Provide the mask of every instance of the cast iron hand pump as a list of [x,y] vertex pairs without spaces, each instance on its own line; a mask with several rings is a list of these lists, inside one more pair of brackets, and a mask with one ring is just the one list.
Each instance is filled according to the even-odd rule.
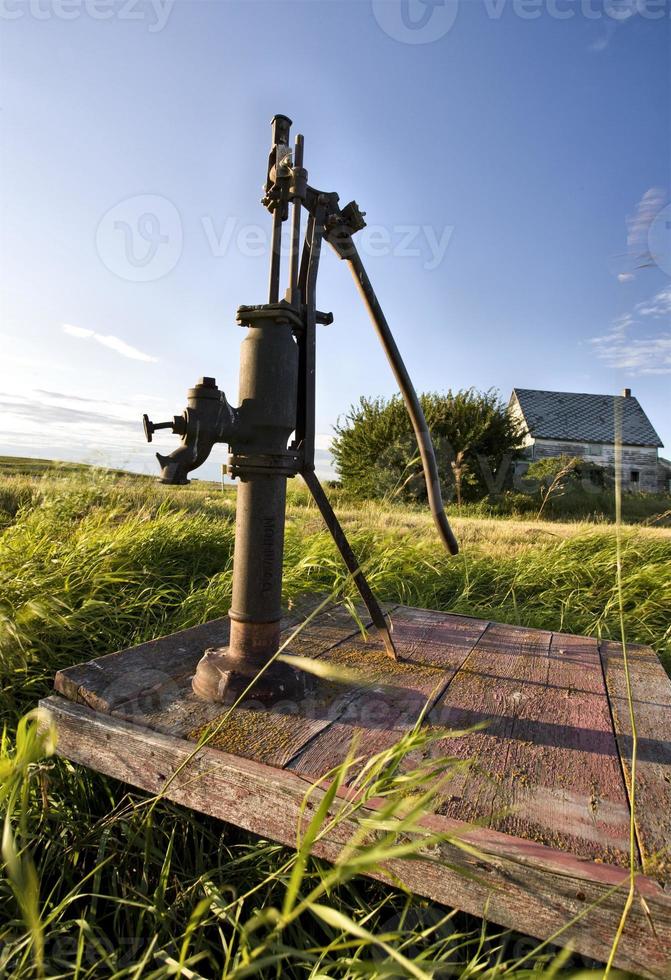
[[[238,307],[237,322],[248,329],[241,348],[239,408],[231,407],[213,378],[204,377],[189,391],[186,411],[168,423],[154,424],[144,415],[145,432],[149,442],[157,429],[170,428],[182,437],[180,446],[168,456],[158,454],[162,483],[185,484],[188,473],[206,461],[215,443],[227,443],[230,451],[228,471],[238,482],[230,645],[218,651],[208,651],[201,661],[192,685],[199,696],[211,700],[226,700],[250,681],[279,649],[282,573],[287,478],[300,474],[309,487],[391,657],[396,657],[390,629],[314,471],[315,429],[315,326],[332,323],[332,315],[317,311],[316,286],[322,240],[327,242],[349,266],[395,375],[413,425],[425,473],[429,502],[439,533],[451,555],[459,550],[443,508],[437,468],[430,436],[416,393],[352,238],[366,224],[355,201],[340,209],[338,194],[320,192],[308,184],[303,162],[303,137],[297,135],[293,155],[289,145],[291,120],[280,114],[272,120],[272,143],[263,203],[273,216],[268,304]],[[289,697],[302,689],[302,678],[285,664],[274,662],[254,687],[254,698]],[[281,226],[289,217],[291,204],[291,243],[288,287],[285,298],[279,299]],[[299,247],[302,208],[308,216],[302,251]]]

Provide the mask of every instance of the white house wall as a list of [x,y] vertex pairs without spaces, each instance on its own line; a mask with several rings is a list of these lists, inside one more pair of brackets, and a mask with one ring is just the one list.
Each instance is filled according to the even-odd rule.
[[[623,445],[621,452],[623,488],[656,493],[659,483],[658,460],[658,451],[656,447],[646,447]],[[615,447],[609,444],[571,443],[559,440],[541,439],[531,440],[532,460],[562,455],[579,456],[587,461],[602,466],[615,468]],[[637,484],[631,478],[632,471],[639,474]]]

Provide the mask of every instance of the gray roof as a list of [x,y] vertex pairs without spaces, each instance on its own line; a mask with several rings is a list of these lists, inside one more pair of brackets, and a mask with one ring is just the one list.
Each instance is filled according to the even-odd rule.
[[515,388],[510,400],[516,395],[531,437],[583,442],[614,443],[616,407],[621,410],[622,444],[661,447],[663,444],[636,398],[631,397],[581,393],[557,392]]

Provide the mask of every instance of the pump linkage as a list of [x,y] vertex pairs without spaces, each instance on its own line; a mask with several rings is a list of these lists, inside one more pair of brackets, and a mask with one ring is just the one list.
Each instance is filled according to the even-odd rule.
[[[272,216],[272,229],[268,303],[237,308],[237,323],[248,330],[241,347],[239,407],[230,406],[213,377],[203,377],[188,393],[186,410],[170,422],[154,424],[144,415],[145,436],[150,443],[155,430],[168,428],[182,437],[179,447],[167,456],[157,454],[163,484],[187,484],[188,474],[206,461],[215,443],[226,443],[229,448],[228,474],[238,480],[230,641],[227,647],[205,652],[192,683],[195,693],[206,700],[227,701],[235,697],[263,670],[253,689],[253,697],[265,700],[298,696],[304,691],[304,675],[274,658],[279,646],[287,479],[300,474],[309,488],[391,658],[397,659],[391,628],[370,587],[315,472],[315,378],[316,326],[333,322],[332,314],[317,311],[316,290],[322,242],[326,241],[350,269],[401,391],[418,442],[432,515],[442,541],[452,556],[459,548],[444,511],[436,461],[430,434],[417,395],[352,237],[365,226],[364,215],[354,200],[341,209],[337,193],[325,193],[309,186],[303,162],[304,139],[298,135],[292,152],[289,143],[291,119],[279,114],[272,121],[272,138],[263,203]],[[279,299],[282,225],[291,216],[288,288],[283,299]],[[299,250],[302,209],[308,213],[303,245]]]

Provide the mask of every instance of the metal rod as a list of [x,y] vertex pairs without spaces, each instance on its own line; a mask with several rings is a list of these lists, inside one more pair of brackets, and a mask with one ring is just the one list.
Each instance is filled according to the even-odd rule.
[[397,661],[398,657],[387,620],[370,587],[355,555],[323,489],[313,470],[304,470],[301,474],[316,503],[345,563],[368,610],[374,625],[381,635],[387,655]]
[[439,533],[449,553],[456,556],[459,547],[444,510],[437,464],[430,434],[420,402],[373,288],[354,243],[352,243],[346,258],[359,291],[384,349],[405,403],[415,434],[423,466],[430,509]]
[[308,216],[306,230],[303,247],[301,255],[298,282],[298,288],[303,295],[306,291],[307,278],[310,261],[311,245],[313,236],[314,220],[314,216],[310,213]]
[[304,372],[303,435],[303,456],[304,466],[314,469],[315,441],[316,333],[316,294],[317,278],[321,253],[321,246],[324,233],[325,209],[320,206],[315,211],[314,220],[310,226],[310,246],[303,290],[306,307],[305,329],[302,340],[304,358],[303,362]]
[[279,285],[281,266],[281,247],[282,219],[281,206],[279,203],[273,212],[273,217],[271,243],[271,255],[269,281],[269,303],[273,304],[278,302],[279,298]]
[[[266,183],[266,192],[271,191],[273,183],[278,181],[280,166],[288,149],[290,129],[292,124],[290,118],[279,113],[271,120],[272,132],[272,146],[268,166],[268,175]],[[269,283],[269,303],[277,303],[279,299],[279,287],[281,256],[281,236],[284,206],[282,200],[275,198],[273,213]]]
[[[299,359],[299,391],[297,405],[296,428],[296,445],[304,449],[305,442],[307,410],[306,381],[307,376],[306,363],[306,342],[305,331],[298,337]],[[310,266],[311,246],[315,221],[313,215],[309,213],[301,257],[298,284],[298,289],[300,296],[307,296],[306,286],[308,279],[308,270]],[[305,455],[303,451],[303,460],[305,465]]]
[[[300,197],[294,197],[292,205],[291,249],[289,260],[289,300],[293,303],[296,298],[299,270],[299,249],[302,203]],[[304,138],[300,133],[295,140],[294,161],[294,168],[302,168],[304,155]]]

